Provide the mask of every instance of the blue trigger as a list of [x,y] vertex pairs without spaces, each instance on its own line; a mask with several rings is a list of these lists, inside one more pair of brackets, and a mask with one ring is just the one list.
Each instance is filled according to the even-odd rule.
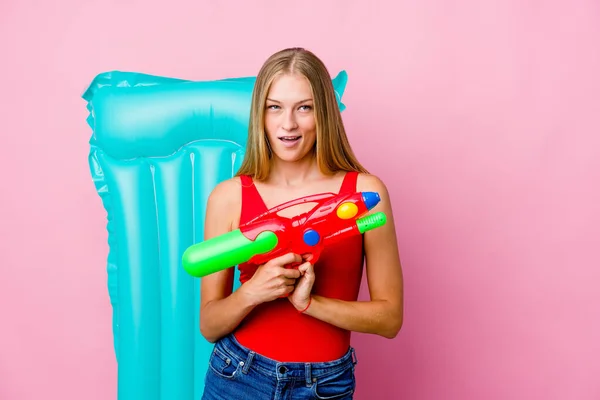
[[310,246],[314,246],[319,243],[320,239],[320,236],[317,231],[313,230],[314,229],[310,229],[306,231],[305,230],[303,237],[304,243]]

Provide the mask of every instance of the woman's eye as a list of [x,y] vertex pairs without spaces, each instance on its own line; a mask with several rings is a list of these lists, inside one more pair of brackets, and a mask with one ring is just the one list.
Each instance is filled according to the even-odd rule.
[[[299,106],[299,110],[304,111],[308,111],[312,109],[313,108],[309,105],[301,105],[303,106]],[[267,105],[267,109],[270,110],[279,110],[282,108],[278,105]]]

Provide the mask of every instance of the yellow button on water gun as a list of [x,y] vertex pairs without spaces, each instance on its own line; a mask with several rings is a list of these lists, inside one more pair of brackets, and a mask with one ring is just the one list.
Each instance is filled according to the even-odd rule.
[[356,215],[358,211],[358,208],[354,203],[350,202],[345,202],[347,203],[343,203],[338,207],[337,212],[337,216],[341,219],[348,219],[352,218]]

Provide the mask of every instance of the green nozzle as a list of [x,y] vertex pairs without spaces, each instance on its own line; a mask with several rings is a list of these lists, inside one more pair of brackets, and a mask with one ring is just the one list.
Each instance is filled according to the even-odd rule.
[[356,222],[358,229],[361,234],[365,232],[376,228],[382,226],[386,223],[387,219],[386,215],[382,212],[378,212],[373,214],[372,214],[358,219]]
[[202,277],[239,264],[247,261],[255,255],[265,253],[275,248],[278,242],[277,236],[274,232],[268,231],[261,232],[254,241],[247,239],[238,229],[202,242],[190,246],[184,253],[182,259],[182,263],[185,270],[191,275],[195,277]]

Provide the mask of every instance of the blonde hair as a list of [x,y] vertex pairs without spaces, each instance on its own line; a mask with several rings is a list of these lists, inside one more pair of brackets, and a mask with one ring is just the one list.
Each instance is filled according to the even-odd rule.
[[240,168],[235,176],[248,175],[259,181],[264,180],[269,176],[272,156],[264,126],[264,115],[267,95],[274,79],[280,75],[298,73],[307,78],[310,84],[313,96],[316,127],[316,143],[315,148],[318,167],[323,173],[329,175],[339,171],[354,171],[368,173],[366,169],[359,163],[350,146],[346,133],[330,76],[323,62],[310,51],[300,48],[290,48],[279,51],[268,58],[258,73],[252,95],[251,103],[247,149]]

